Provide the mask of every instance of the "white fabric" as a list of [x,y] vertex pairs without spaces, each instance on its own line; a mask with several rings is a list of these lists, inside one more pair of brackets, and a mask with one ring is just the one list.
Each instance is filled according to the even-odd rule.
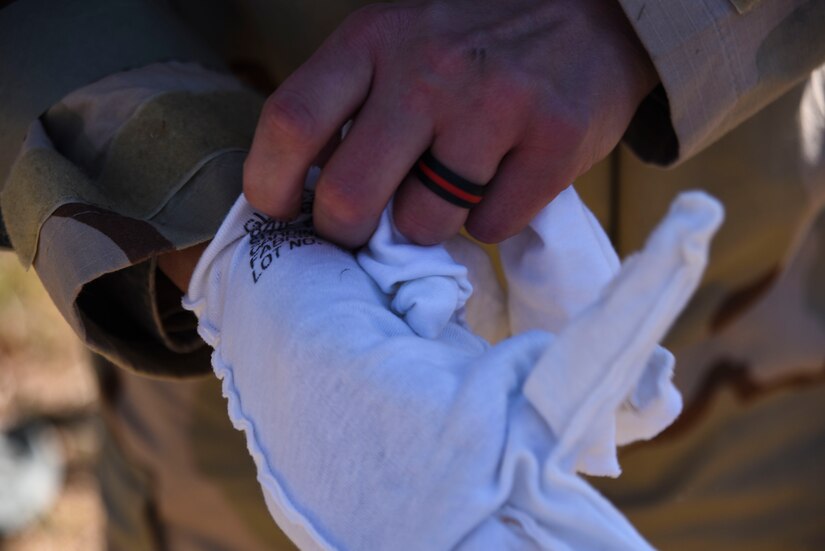
[[[700,280],[710,239],[721,220],[721,206],[700,192],[681,196],[642,251],[621,269],[603,233],[572,190],[562,195],[522,234],[501,246],[509,285],[509,322],[519,333],[492,346],[468,329],[460,314],[469,289],[467,275],[438,247],[419,248],[399,241],[387,215],[368,248],[357,257],[316,238],[308,214],[288,225],[265,219],[240,198],[197,266],[184,304],[199,316],[201,336],[214,348],[213,367],[222,381],[232,420],[245,434],[270,511],[283,530],[304,549],[645,549],[650,547],[621,514],[576,474],[577,469],[600,474],[617,474],[615,443],[651,437],[673,420],[681,404],[670,382],[672,357],[656,345]],[[465,239],[447,247],[467,259],[476,258]],[[471,296],[466,308],[470,328],[475,325]],[[486,290],[479,295],[495,303],[496,292]],[[476,281],[491,282],[489,273]]]
[[462,317],[465,305],[472,291],[467,268],[456,262],[443,246],[419,246],[411,243],[396,229],[392,221],[392,204],[383,213],[379,225],[367,246],[357,256],[358,263],[368,273],[383,292],[392,297],[391,309],[405,320],[414,332],[425,338],[437,338],[455,316]]

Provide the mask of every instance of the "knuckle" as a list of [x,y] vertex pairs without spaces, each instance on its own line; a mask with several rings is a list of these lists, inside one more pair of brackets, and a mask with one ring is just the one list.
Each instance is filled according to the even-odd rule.
[[543,143],[545,148],[559,155],[562,150],[572,153],[579,150],[581,145],[586,140],[590,126],[589,118],[585,115],[579,115],[573,112],[555,109],[551,112],[538,113],[533,120],[531,136],[533,142],[538,145]]
[[441,87],[428,75],[418,73],[410,77],[406,86],[399,92],[398,101],[398,107],[401,112],[408,115],[417,116],[423,116],[432,112],[436,99],[441,93]]
[[457,50],[456,46],[448,40],[435,36],[428,36],[420,39],[416,46],[417,55],[412,63],[412,68],[405,76],[405,86],[400,95],[401,107],[411,113],[418,114],[429,112],[447,96],[460,89],[463,96],[465,93],[464,84],[468,73],[467,62]]
[[355,227],[363,223],[365,215],[363,207],[363,192],[357,184],[357,180],[352,180],[335,175],[325,175],[315,199],[316,207],[334,227]]
[[459,41],[437,36],[430,36],[421,47],[423,73],[439,79],[452,79],[467,72],[469,63],[465,56]]
[[290,218],[294,213],[296,202],[298,196],[291,190],[277,187],[272,184],[271,174],[263,175],[260,169],[247,160],[243,166],[243,193],[249,203],[256,209],[276,218]]
[[502,71],[488,76],[483,86],[479,88],[476,110],[497,121],[499,125],[510,126],[517,124],[521,127],[525,127],[535,111],[537,103],[536,99],[535,88],[527,78],[513,71]]
[[431,33],[422,38],[417,46],[420,62],[420,72],[433,78],[448,80],[466,76],[471,73],[487,50],[481,45],[482,39],[464,36],[451,36]]
[[570,116],[562,117],[558,124],[564,134],[571,143],[576,144],[581,144],[585,139],[588,134],[589,129],[592,127],[590,114],[584,113],[577,109],[569,113]]
[[310,147],[317,141],[318,131],[318,124],[311,108],[311,103],[306,96],[288,89],[282,89],[275,92],[269,97],[264,106],[262,114],[265,129],[277,143],[283,143],[291,148],[299,148]]

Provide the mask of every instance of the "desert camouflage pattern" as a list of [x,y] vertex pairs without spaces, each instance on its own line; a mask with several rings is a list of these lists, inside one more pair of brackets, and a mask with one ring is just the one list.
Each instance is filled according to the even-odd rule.
[[[825,67],[808,73],[825,59],[822,1],[768,2],[718,0],[656,3],[620,0],[663,78],[663,86],[643,104],[623,146],[576,183],[623,256],[636,250],[677,192],[703,187],[724,202],[728,218],[716,240],[704,284],[667,339],[678,358],[677,382],[687,398],[685,415],[658,440],[623,451],[624,477],[598,483],[655,545],[667,549],[813,549],[825,546],[825,469],[825,213]],[[208,240],[241,189],[242,165],[263,96],[212,70],[189,77],[199,85],[170,84],[159,77],[170,58],[208,63],[198,49],[164,38],[147,51],[130,51],[121,67],[97,62],[93,50],[79,52],[88,67],[69,72],[50,84],[30,78],[0,80],[0,164],[2,215],[8,238],[23,262],[36,270],[59,309],[86,343],[105,358],[98,361],[108,435],[101,463],[111,549],[291,549],[266,512],[242,438],[228,423],[218,383],[210,376],[209,351],[195,334],[194,318],[180,308],[180,292],[155,268],[156,255]],[[152,2],[153,30],[163,35],[185,28],[209,40],[238,76],[264,93],[291,71],[358,2],[300,2],[250,0],[242,10],[228,0],[170,2],[175,18]],[[90,10],[90,42],[106,39],[105,22],[110,15],[127,28],[128,19],[109,2],[71,0],[50,11],[50,0],[18,0],[0,11],[0,51],[26,46],[32,32],[42,37],[74,35],[83,29],[59,29],[60,12]],[[0,56],[0,75],[19,74],[19,56]],[[32,62],[52,64],[48,48],[32,47]],[[679,165],[666,171],[642,163],[638,158]],[[15,101],[20,86],[32,95],[26,102]],[[111,72],[145,66],[141,69],[100,80]],[[92,101],[61,101],[71,92]],[[130,17],[141,30],[147,15]],[[711,64],[697,64],[697,56],[713,56]],[[142,92],[134,92],[136,81],[150,82]],[[140,12],[143,2],[131,2],[128,9]],[[46,20],[52,35],[36,27]],[[19,15],[36,8],[38,17]]]

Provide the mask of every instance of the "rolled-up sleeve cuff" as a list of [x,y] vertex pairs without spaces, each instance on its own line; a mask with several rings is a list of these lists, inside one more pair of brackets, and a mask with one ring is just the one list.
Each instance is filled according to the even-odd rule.
[[0,181],[4,180],[32,120],[71,92],[111,74],[157,62],[173,60],[196,62],[206,66],[221,67],[223,62],[193,35],[163,3],[134,0],[18,0],[0,10],[0,135]]
[[[820,34],[824,4],[813,2],[763,2],[740,11],[731,0],[676,0],[672,1],[618,0],[658,71],[662,85],[642,103],[625,137],[625,141],[643,160],[662,165],[674,164],[695,154],[794,85],[820,63],[815,32]],[[821,26],[815,29],[818,18]]]
[[179,299],[161,300],[170,283],[155,269],[155,257],[166,252],[183,249],[210,239],[241,191],[243,164],[264,98],[243,88],[230,77],[189,66],[163,64],[112,76],[73,93],[34,122],[2,192],[2,212],[12,244],[24,266],[33,265],[58,309],[88,346],[122,367],[159,375],[184,376],[207,372],[210,364],[191,315],[180,310]]

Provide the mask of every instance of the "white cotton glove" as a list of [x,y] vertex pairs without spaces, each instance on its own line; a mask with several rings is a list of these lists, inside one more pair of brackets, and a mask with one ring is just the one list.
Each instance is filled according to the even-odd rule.
[[[245,432],[269,509],[281,528],[304,549],[646,549],[650,548],[620,513],[574,473],[585,457],[614,445],[604,428],[629,398],[644,406],[658,387],[643,383],[659,339],[697,284],[705,262],[709,240],[722,215],[716,202],[698,193],[681,200],[639,255],[606,287],[587,293],[559,319],[558,335],[539,330],[523,332],[492,347],[471,332],[452,314],[435,338],[424,338],[410,326],[421,321],[412,308],[392,307],[405,281],[427,280],[423,272],[387,287],[376,282],[350,253],[316,238],[311,230],[309,210],[296,223],[284,224],[265,219],[240,198],[196,267],[184,304],[199,316],[199,332],[214,349],[213,367],[222,380],[232,422]],[[448,308],[432,308],[442,321]],[[433,282],[451,275],[439,272]]]

